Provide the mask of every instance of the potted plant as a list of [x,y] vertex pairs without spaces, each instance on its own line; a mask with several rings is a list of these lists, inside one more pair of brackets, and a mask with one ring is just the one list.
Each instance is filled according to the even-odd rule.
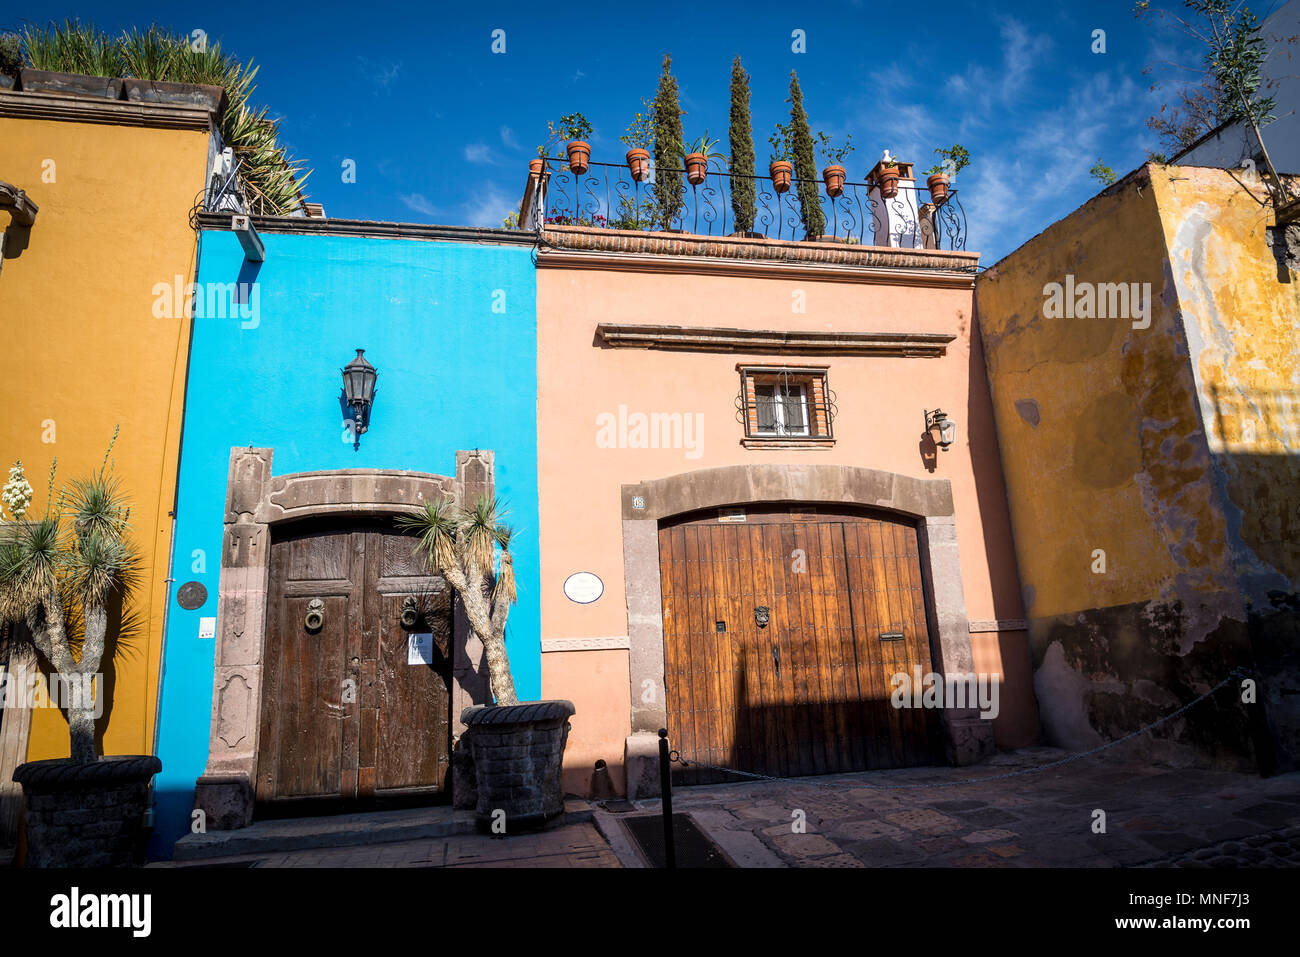
[[646,181],[649,177],[649,152],[654,142],[654,122],[653,107],[648,101],[642,100],[647,112],[637,112],[634,119],[620,139],[629,148],[626,154],[626,160],[632,179],[638,183]]
[[17,84],[20,72],[24,64],[21,49],[21,44],[18,35],[13,33],[0,34],[0,91],[14,90]]
[[954,144],[951,148],[945,149],[941,148],[934,151],[942,160],[928,171],[927,184],[932,200],[936,206],[942,206],[947,200],[949,191],[950,179],[967,166],[970,160],[969,152],[959,144]]
[[720,140],[711,138],[706,130],[703,136],[689,142],[682,142],[680,146],[687,180],[692,186],[697,186],[704,182],[711,162],[717,163],[720,167],[725,165],[727,157],[714,149]]
[[120,43],[91,25],[83,26],[76,20],[68,20],[61,26],[51,23],[45,27],[31,26],[25,28],[22,38],[27,64],[19,71],[23,91],[37,91],[60,94],[101,96],[110,99],[120,99],[122,90]]
[[588,140],[592,132],[591,124],[582,113],[573,113],[561,117],[557,124],[549,124],[550,137],[560,142],[567,142],[566,151],[570,169],[576,175],[582,175],[588,170],[590,159],[590,144]]
[[203,107],[220,115],[227,105],[225,90],[221,86],[188,82],[183,79],[189,72],[188,60],[195,55],[181,38],[168,34],[155,25],[142,32],[134,29],[122,35],[120,43],[123,71],[129,75],[122,80],[125,99],[136,102],[173,103]]
[[889,199],[897,195],[899,179],[905,172],[910,174],[910,164],[902,163],[890,155],[889,150],[885,150],[881,159],[867,174],[868,182],[873,183],[879,188],[882,198]]
[[416,550],[458,595],[471,629],[484,648],[495,705],[468,707],[462,714],[477,789],[476,818],[484,829],[494,823],[494,812],[504,812],[508,830],[539,826],[563,813],[562,759],[574,705],[565,700],[518,702],[503,636],[510,607],[517,597],[510,547],[513,530],[499,520],[504,515],[496,501],[480,497],[468,510],[447,501],[427,501],[419,513],[397,518],[397,524],[418,534]]
[[817,136],[819,141],[819,151],[823,156],[827,164],[823,170],[823,180],[830,198],[836,198],[842,194],[846,172],[842,162],[854,149],[851,144],[851,135],[846,136],[843,146],[835,146],[832,140],[823,132],[819,132]]
[[769,167],[769,174],[773,182],[773,187],[778,194],[783,194],[790,189],[793,172],[793,150],[792,131],[790,125],[778,123],[775,126],[775,132],[768,138],[772,148]]
[[129,628],[131,615],[123,610],[138,579],[139,556],[129,537],[129,511],[119,482],[113,475],[108,452],[99,470],[54,494],[55,464],[51,468],[45,516],[13,524],[0,547],[0,619],[23,626],[7,628],[8,642],[36,652],[43,670],[53,671],[66,694],[71,757],[23,763],[12,776],[23,787],[28,867],[78,867],[128,866],[135,863],[151,777],[162,769],[158,758],[149,755],[100,757],[95,741],[96,719],[105,706],[101,662]]

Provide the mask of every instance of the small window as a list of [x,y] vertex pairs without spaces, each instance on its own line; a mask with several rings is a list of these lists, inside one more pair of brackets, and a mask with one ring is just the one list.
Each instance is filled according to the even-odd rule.
[[784,447],[818,447],[832,444],[833,397],[827,385],[826,367],[801,368],[738,366],[741,376],[741,391],[738,397],[738,418],[745,427],[744,444],[751,446],[778,444]]

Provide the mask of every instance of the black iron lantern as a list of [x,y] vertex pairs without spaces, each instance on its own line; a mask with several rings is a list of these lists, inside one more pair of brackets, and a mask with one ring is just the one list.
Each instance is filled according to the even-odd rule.
[[364,357],[364,349],[357,349],[355,358],[342,369],[345,400],[352,413],[354,448],[359,448],[359,436],[367,431],[370,412],[373,400],[377,375],[377,371]]
[[936,443],[942,451],[947,451],[954,442],[956,425],[941,409],[926,411],[925,416],[926,431],[937,430],[938,434]]

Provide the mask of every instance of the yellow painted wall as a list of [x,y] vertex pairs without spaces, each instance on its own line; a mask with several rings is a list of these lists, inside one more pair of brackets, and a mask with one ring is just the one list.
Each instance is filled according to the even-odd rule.
[[[98,468],[116,424],[122,427],[113,454],[132,509],[131,518],[143,560],[143,573],[135,601],[142,625],[129,647],[121,649],[110,666],[114,674],[105,718],[99,725],[104,754],[151,753],[171,530],[189,330],[185,317],[156,318],[153,313],[155,283],[192,282],[196,241],[187,217],[204,184],[209,134],[203,132],[0,117],[0,179],[23,189],[40,208],[24,249],[16,250],[12,229],[0,275],[0,322],[6,365],[5,415],[0,416],[0,466],[21,458],[35,492],[32,513],[44,511],[49,464],[56,457],[61,482]],[[40,708],[34,715],[28,753],[29,760],[69,756],[67,723],[58,710]],[[0,227],[8,227],[8,215],[0,211]]]
[[1300,277],[1274,256],[1267,231],[1273,220],[1261,181],[1244,181],[1239,171],[1183,167],[1152,177],[1187,335],[1202,417],[1229,505],[1229,542],[1235,547],[1236,567],[1248,593],[1259,601],[1267,590],[1294,590],[1300,582],[1300,387]]
[[[1210,460],[1200,425],[1175,291],[1166,268],[1166,245],[1154,191],[1142,179],[1099,196],[989,269],[976,284],[976,308],[983,335],[1021,572],[1030,619],[1175,596],[1186,587],[1205,593],[1233,589],[1230,560],[1215,488],[1206,471]],[[1151,283],[1150,328],[1133,328],[1134,318],[1046,318],[1044,286],[1064,282],[1068,273],[1076,283]],[[1093,573],[1096,549],[1105,551],[1106,573]]]

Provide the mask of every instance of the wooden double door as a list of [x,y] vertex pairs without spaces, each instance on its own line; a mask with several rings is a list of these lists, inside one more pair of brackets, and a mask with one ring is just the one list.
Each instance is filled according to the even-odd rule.
[[[659,533],[668,721],[673,748],[701,763],[774,776],[822,774],[932,763],[937,725],[932,711],[891,705],[894,675],[930,672],[929,642],[916,528],[904,519],[886,516],[782,507],[717,510],[662,526]],[[682,783],[706,783],[735,778],[721,773],[698,770],[679,774]]]
[[429,574],[423,559],[413,554],[414,537],[395,531],[390,521],[302,526],[272,540],[256,795],[260,817],[436,802],[450,795],[450,693],[452,662],[452,600],[445,581]]

